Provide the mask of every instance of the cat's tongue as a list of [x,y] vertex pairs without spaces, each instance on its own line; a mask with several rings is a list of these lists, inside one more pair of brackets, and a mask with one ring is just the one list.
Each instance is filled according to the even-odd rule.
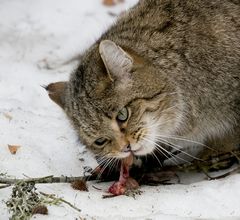
[[138,184],[134,179],[129,176],[129,170],[131,166],[133,163],[133,156],[132,153],[129,157],[125,158],[121,161],[121,167],[119,181],[115,182],[107,191],[115,195],[121,195],[125,194],[126,191],[129,190],[138,188],[139,185]]

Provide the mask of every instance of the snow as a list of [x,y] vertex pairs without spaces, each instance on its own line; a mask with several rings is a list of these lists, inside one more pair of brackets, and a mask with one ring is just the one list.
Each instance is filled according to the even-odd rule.
[[[17,177],[38,177],[50,175],[60,176],[58,175],[78,176],[83,174],[83,166],[95,167],[96,163],[88,152],[79,143],[77,137],[64,114],[58,106],[51,102],[41,85],[46,85],[51,82],[59,81],[68,79],[69,75],[76,67],[77,62],[71,62],[65,65],[60,65],[88,48],[113,22],[116,18],[108,13],[118,14],[135,4],[137,0],[125,0],[125,2],[113,7],[103,6],[100,0],[83,1],[77,0],[20,0],[0,0],[0,7],[0,142],[0,172]],[[89,182],[89,192],[81,192],[73,190],[69,184],[55,184],[37,185],[38,189],[47,193],[55,194],[74,204],[83,211],[79,213],[66,205],[49,207],[49,216],[36,215],[34,219],[68,220],[85,218],[90,219],[159,219],[164,220],[219,219],[225,220],[240,219],[240,175],[236,174],[224,179],[212,181],[206,181],[203,177],[189,174],[186,178],[185,184],[152,187],[146,186],[141,187],[142,193],[135,198],[123,196],[103,200],[102,195],[111,183],[101,183]],[[0,189],[0,220],[9,219],[9,214],[4,203],[10,196],[11,188]],[[21,146],[16,155],[9,154],[8,144]],[[92,187],[94,185],[103,190],[99,190]],[[84,161],[78,160],[84,157]]]

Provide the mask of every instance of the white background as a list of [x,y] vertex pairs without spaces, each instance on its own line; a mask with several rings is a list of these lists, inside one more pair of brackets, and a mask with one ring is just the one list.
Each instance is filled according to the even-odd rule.
[[[51,82],[66,80],[78,63],[72,63],[62,66],[60,64],[83,51],[88,47],[112,24],[115,19],[109,12],[117,14],[136,3],[136,0],[127,0],[115,7],[107,7],[102,5],[100,0],[0,0],[0,173],[7,172],[10,176],[22,177],[26,175],[32,177],[39,177],[49,175],[60,175],[77,176],[82,175],[84,165],[96,166],[93,159],[78,142],[74,132],[65,116],[59,107],[52,103],[44,90],[40,85],[45,85]],[[222,180],[210,181],[198,180],[194,177],[187,176],[186,181],[192,184],[181,184],[168,186],[148,187],[142,186],[143,194],[134,198],[122,196],[111,199],[102,200],[101,196],[111,183],[89,183],[89,192],[81,192],[75,191],[67,184],[38,185],[38,189],[45,192],[57,194],[83,210],[81,214],[65,205],[49,207],[49,216],[38,216],[34,219],[58,219],[71,220],[82,217],[89,219],[155,219],[168,220],[199,219],[240,219],[240,175],[233,175]],[[9,199],[11,188],[0,190],[0,220],[5,220],[10,217],[3,201]],[[9,153],[8,144],[22,145],[15,156]],[[95,190],[91,184],[97,185],[102,191]],[[50,70],[46,69],[47,65],[54,68]],[[11,115],[12,121],[5,115]],[[83,163],[79,158],[85,158]]]

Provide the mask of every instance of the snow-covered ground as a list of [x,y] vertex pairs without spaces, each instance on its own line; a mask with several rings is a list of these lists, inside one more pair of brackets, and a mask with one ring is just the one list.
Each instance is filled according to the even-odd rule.
[[[103,6],[100,0],[0,0],[0,173],[6,173],[11,176],[22,177],[26,175],[32,177],[39,177],[49,175],[59,175],[78,176],[83,174],[83,166],[95,166],[95,162],[79,143],[63,112],[50,100],[41,85],[45,85],[51,82],[67,79],[78,63],[74,62],[61,66],[60,64],[79,54],[96,40],[100,35],[116,19],[112,14],[118,14],[137,2],[137,0],[125,0],[125,2],[113,7]],[[144,186],[140,189],[144,192],[135,198],[123,196],[103,200],[102,196],[110,183],[89,183],[89,192],[81,192],[73,190],[69,184],[60,184],[38,185],[38,189],[45,192],[55,194],[76,205],[83,212],[79,213],[65,205],[59,207],[53,206],[49,208],[49,216],[36,216],[35,219],[68,220],[85,218],[90,219],[155,219],[168,220],[201,219],[240,219],[240,175],[233,175],[222,180],[208,181],[198,180],[188,176],[186,182],[192,183],[166,186],[150,187]],[[0,189],[0,220],[5,220],[10,217],[3,201],[8,199],[12,188]],[[9,154],[8,144],[21,146],[16,155]],[[91,186],[96,184],[102,191],[96,189]],[[84,161],[78,159],[84,157]]]

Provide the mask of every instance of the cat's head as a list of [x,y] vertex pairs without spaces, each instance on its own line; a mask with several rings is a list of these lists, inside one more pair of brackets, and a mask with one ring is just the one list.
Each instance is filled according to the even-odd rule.
[[69,82],[61,82],[50,84],[47,88],[50,98],[63,108],[79,135],[81,142],[87,146],[96,155],[103,155],[107,157],[123,158],[128,156],[131,152],[136,155],[145,155],[151,153],[157,147],[156,144],[160,139],[176,130],[180,120],[180,112],[178,95],[173,85],[168,80],[167,76],[154,66],[151,62],[130,50],[126,48],[122,48],[110,40],[105,40],[93,46],[90,50],[86,52],[79,67],[71,76]]

